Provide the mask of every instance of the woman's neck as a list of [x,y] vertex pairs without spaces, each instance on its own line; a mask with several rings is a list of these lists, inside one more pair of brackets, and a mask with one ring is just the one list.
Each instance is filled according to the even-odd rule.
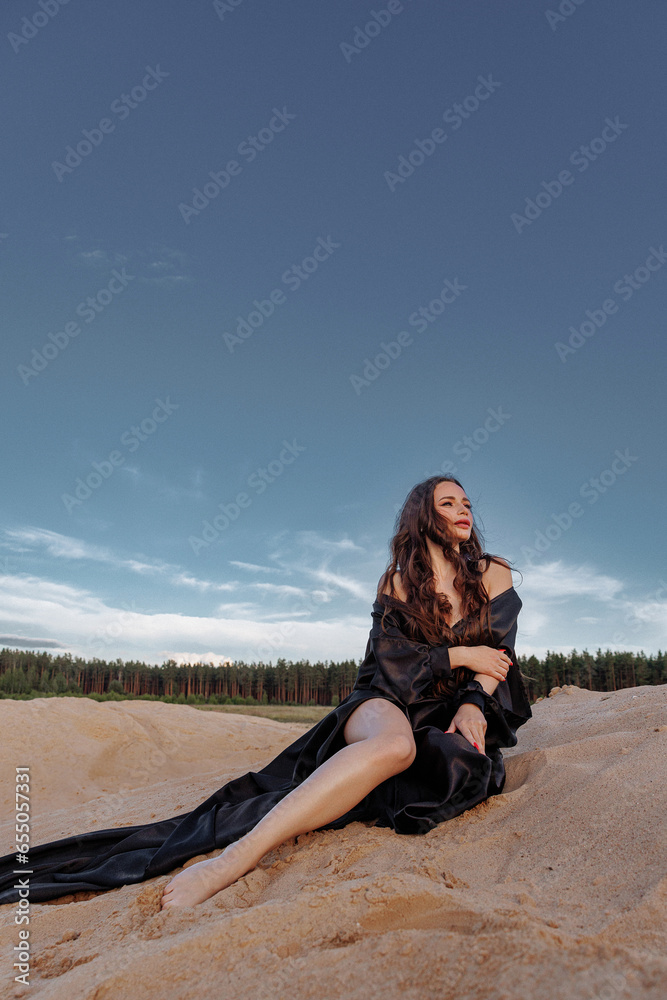
[[[426,537],[426,542],[429,554],[430,561],[434,577],[439,584],[446,587],[452,585],[455,575],[454,568],[452,564],[445,556],[441,547],[435,543],[428,537]],[[458,551],[458,541],[453,547]]]

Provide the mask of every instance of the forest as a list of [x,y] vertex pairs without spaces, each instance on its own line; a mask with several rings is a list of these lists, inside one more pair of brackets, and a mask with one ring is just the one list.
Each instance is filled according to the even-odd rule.
[[[4,649],[0,653],[0,698],[26,698],[59,695],[102,697],[156,698],[171,702],[194,704],[279,704],[335,706],[352,691],[359,665],[354,659],[338,662],[277,659],[275,664],[235,662],[223,665],[202,662],[178,664],[172,659],[157,665],[136,661],[89,659],[45,652]],[[548,651],[543,659],[521,656],[517,659],[531,702],[548,694],[552,687],[570,684],[591,690],[608,692],[641,685],[667,684],[666,654],[647,655],[598,649],[595,654],[573,650],[568,655]]]

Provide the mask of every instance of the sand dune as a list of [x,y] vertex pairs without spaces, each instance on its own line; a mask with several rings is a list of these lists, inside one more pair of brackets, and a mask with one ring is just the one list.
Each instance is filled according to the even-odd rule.
[[[455,997],[459,1000],[661,999],[667,994],[665,841],[664,804],[667,781],[667,685],[602,694],[565,686],[534,706],[534,716],[519,732],[519,746],[504,751],[508,776],[504,792],[418,838],[361,823],[296,837],[269,854],[244,878],[196,908],[160,911],[158,899],[170,875],[100,894],[81,893],[31,907],[31,996],[65,1000],[231,998],[399,998],[406,1000]],[[202,712],[190,707],[142,702],[104,703],[70,698],[0,702],[2,817],[12,817],[0,827],[0,855],[13,849],[13,782],[15,765],[31,765],[34,844],[94,829],[148,822],[191,809],[232,776],[260,768],[309,727],[244,716]],[[28,988],[13,981],[12,950],[18,941],[14,903],[0,907],[1,996],[22,998]]]

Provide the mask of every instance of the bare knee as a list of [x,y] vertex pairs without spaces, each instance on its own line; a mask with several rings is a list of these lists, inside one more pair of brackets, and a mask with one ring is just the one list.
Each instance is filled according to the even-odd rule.
[[416,745],[411,733],[390,733],[372,738],[371,739],[379,759],[396,773],[405,769],[412,764],[416,756]]
[[344,728],[344,737],[347,744],[364,741],[367,747],[375,752],[376,759],[395,773],[407,768],[413,761],[416,755],[416,748],[410,723],[401,710],[387,699],[377,698],[362,702],[351,714]]

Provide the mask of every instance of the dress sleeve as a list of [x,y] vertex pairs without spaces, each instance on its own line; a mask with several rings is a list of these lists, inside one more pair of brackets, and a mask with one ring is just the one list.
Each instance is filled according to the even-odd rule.
[[511,660],[511,664],[506,679],[497,686],[495,696],[503,711],[506,718],[514,730],[527,721],[532,715],[528,694],[518,666],[516,661],[515,646],[517,630],[516,617],[509,630],[500,640],[497,648],[504,648]]
[[381,604],[375,604],[373,612],[373,624],[369,638],[366,660],[372,662],[375,668],[370,681],[370,686],[407,706],[423,697],[435,680],[451,677],[452,673],[449,657],[449,647],[445,645],[430,646],[411,639],[402,631],[395,613],[389,609],[384,618],[384,630],[381,621],[384,608]]
[[487,721],[486,744],[495,743],[500,746],[513,746],[517,744],[516,730],[532,716],[529,700],[516,660],[516,656],[514,647],[516,643],[518,608],[514,614],[509,614],[506,608],[499,615],[498,627],[493,629],[494,642],[489,644],[498,649],[504,649],[511,661],[506,678],[498,684],[493,695],[488,694],[477,680],[473,679],[459,689],[455,697],[455,712],[462,703],[473,703],[483,711]]

